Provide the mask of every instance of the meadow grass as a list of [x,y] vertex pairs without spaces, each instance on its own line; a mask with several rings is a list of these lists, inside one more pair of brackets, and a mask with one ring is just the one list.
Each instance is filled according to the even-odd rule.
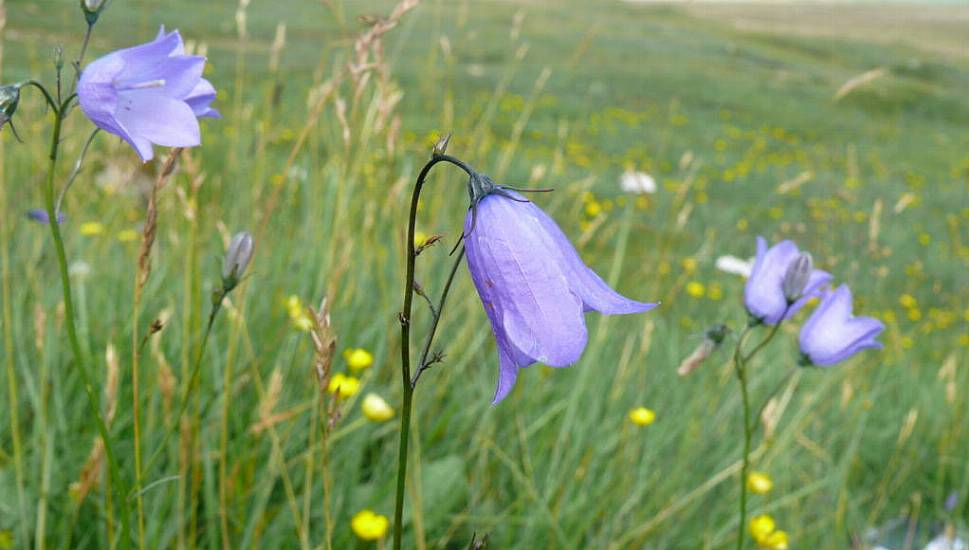
[[[753,468],[769,473],[776,485],[770,495],[749,497],[752,513],[771,513],[798,548],[846,548],[869,527],[902,515],[966,525],[969,514],[969,372],[969,132],[969,53],[951,45],[969,34],[944,22],[968,15],[960,6],[922,10],[946,29],[935,43],[922,18],[912,22],[914,40],[886,41],[876,32],[833,37],[809,32],[816,19],[804,18],[802,32],[734,25],[760,8],[737,6],[723,19],[678,6],[543,0],[534,2],[424,1],[383,37],[383,64],[358,83],[346,70],[355,38],[368,29],[357,16],[389,13],[396,2],[212,2],[115,0],[96,28],[89,58],[151,38],[163,22],[207,52],[224,119],[203,123],[203,147],[183,152],[178,169],[159,195],[158,234],[151,272],[133,320],[134,279],[147,194],[155,173],[114,137],[98,136],[66,203],[65,229],[84,353],[98,374],[124,474],[133,483],[132,325],[143,336],[154,319],[165,320],[140,353],[140,420],[146,547],[367,547],[350,530],[351,516],[365,507],[392,516],[398,423],[369,423],[360,412],[361,397],[372,390],[399,407],[399,332],[407,200],[414,178],[441,132],[454,132],[448,151],[502,182],[556,188],[534,199],[557,219],[589,265],[626,296],[663,303],[644,316],[588,318],[590,343],[581,361],[571,369],[529,368],[505,402],[491,406],[498,361],[486,317],[464,269],[458,276],[437,341],[447,358],[426,373],[416,391],[406,523],[407,548],[461,548],[486,533],[495,548],[720,548],[734,542],[741,433],[739,396],[725,348],[688,378],[674,372],[713,322],[742,326],[742,279],[713,268],[718,255],[752,256],[755,235],[795,240],[856,294],[856,312],[885,320],[884,347],[827,370],[803,369],[782,386],[780,419],[772,437],[755,439]],[[0,132],[0,234],[4,388],[0,413],[0,534],[14,546],[101,548],[117,543],[117,508],[101,477],[82,495],[84,470],[97,435],[64,336],[63,308],[49,231],[23,215],[41,204],[49,120],[39,96],[26,94],[15,119],[23,144]],[[51,81],[50,50],[57,43],[76,53],[84,25],[75,5],[6,0],[0,72],[4,83],[31,77]],[[290,296],[315,307],[326,296],[338,345],[334,372],[348,372],[342,349],[363,347],[377,358],[322,446],[322,397],[313,370],[313,343],[287,313]],[[431,177],[419,215],[419,231],[446,237],[418,261],[418,282],[440,289],[467,206],[463,174],[443,167]],[[243,228],[254,232],[257,251],[250,274],[216,321],[186,422],[166,439],[197,353],[228,235]],[[783,327],[779,341],[753,363],[751,388],[757,404],[798,360],[793,327]],[[67,121],[57,181],[64,181],[91,127],[76,114]],[[655,196],[624,196],[616,181],[626,168],[650,172],[660,184]],[[888,73],[835,100],[835,93],[848,79],[882,66]],[[657,412],[655,424],[636,427],[626,413],[641,404]],[[948,517],[942,503],[952,490],[963,497]],[[272,51],[278,23],[286,23],[285,45]],[[430,319],[422,310],[413,329],[419,338]]]

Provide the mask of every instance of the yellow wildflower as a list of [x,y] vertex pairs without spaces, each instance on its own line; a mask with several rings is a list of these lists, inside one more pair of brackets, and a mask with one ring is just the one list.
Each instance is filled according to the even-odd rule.
[[85,222],[80,225],[79,230],[80,234],[84,236],[96,236],[101,235],[105,232],[105,228],[103,224],[99,222]]
[[699,282],[695,281],[690,281],[686,286],[686,290],[689,295],[695,298],[699,298],[703,296],[705,292],[705,288],[703,284]]
[[695,272],[697,267],[697,259],[689,257],[682,260],[682,265],[683,269],[687,274],[691,274]]
[[415,248],[417,248],[424,244],[428,237],[428,235],[421,231],[415,231],[414,240],[414,244]]
[[126,229],[118,232],[117,237],[118,241],[123,242],[132,242],[138,238],[138,232],[132,229]]
[[765,472],[753,471],[747,476],[746,485],[748,491],[757,494],[765,494],[772,490],[773,484],[772,480]]
[[762,539],[757,541],[759,545],[762,548],[769,550],[787,550],[789,546],[787,533],[782,530],[775,530]]
[[647,426],[653,423],[656,415],[654,411],[645,407],[640,406],[630,411],[628,416],[633,423],[640,426]]
[[368,509],[364,509],[353,516],[351,520],[351,527],[356,536],[365,541],[374,541],[382,539],[385,535],[389,527],[389,521],[387,517],[376,513]]
[[587,202],[585,206],[585,212],[587,216],[591,217],[595,217],[599,215],[602,211],[602,205],[594,199]]
[[391,419],[395,415],[394,411],[386,401],[378,395],[374,393],[368,393],[364,398],[361,407],[363,413],[366,418],[374,422],[383,422]]
[[298,296],[294,294],[287,297],[285,301],[285,305],[288,313],[291,318],[295,318],[298,317],[304,313],[304,308],[302,304],[301,300]]
[[707,295],[710,300],[717,301],[722,298],[722,286],[718,283],[711,283],[707,291]]
[[368,368],[373,364],[373,355],[365,349],[361,348],[349,348],[343,351],[343,356],[351,370],[358,371]]
[[314,323],[312,319],[304,313],[292,319],[293,325],[296,329],[306,332],[310,332],[314,327]]
[[753,538],[759,543],[772,533],[774,532],[776,525],[774,519],[769,515],[764,514],[753,517],[749,524],[749,529]]
[[902,294],[899,298],[899,302],[903,307],[908,308],[912,308],[917,306],[917,300],[912,295],[908,294]]
[[359,391],[360,383],[359,379],[339,373],[336,373],[331,379],[328,388],[329,393],[337,394],[341,398],[348,398],[353,396]]

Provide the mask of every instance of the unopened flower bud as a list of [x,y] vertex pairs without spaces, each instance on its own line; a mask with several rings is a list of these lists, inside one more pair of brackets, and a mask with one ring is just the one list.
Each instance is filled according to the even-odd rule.
[[789,304],[797,301],[801,296],[808,283],[813,267],[813,263],[811,255],[807,253],[801,253],[794,261],[790,263],[785,273],[782,284],[782,289],[785,297]]
[[250,233],[246,232],[240,232],[235,235],[231,241],[226,254],[222,271],[223,289],[226,292],[230,291],[238,284],[240,276],[244,273],[249,264],[252,257],[254,246],[253,239]]
[[677,371],[678,376],[684,376],[688,375],[701,366],[703,363],[723,341],[730,330],[726,325],[718,324],[710,327],[705,333],[705,338],[697,348],[685,359],[681,363]]
[[93,25],[97,20],[101,12],[107,6],[108,0],[80,0],[80,6],[85,16],[85,18],[89,25]]
[[53,61],[55,68],[58,73],[63,69],[64,65],[64,55],[63,46],[58,45],[53,48]]
[[447,147],[451,138],[452,134],[448,133],[440,138],[435,144],[432,150],[432,156],[438,156],[446,154]]
[[7,123],[11,121],[14,114],[18,106],[20,97],[20,84],[15,84],[11,85],[0,86],[0,129]]

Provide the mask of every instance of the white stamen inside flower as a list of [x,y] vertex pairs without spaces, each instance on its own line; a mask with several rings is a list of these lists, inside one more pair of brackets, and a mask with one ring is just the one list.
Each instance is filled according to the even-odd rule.
[[165,79],[157,79],[126,85],[120,88],[123,90],[129,90],[144,89],[157,88],[164,87],[166,83]]

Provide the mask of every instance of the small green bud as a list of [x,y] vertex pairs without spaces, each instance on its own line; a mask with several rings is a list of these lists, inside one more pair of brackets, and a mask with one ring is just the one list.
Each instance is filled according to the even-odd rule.
[[452,136],[451,132],[447,134],[441,137],[435,144],[432,150],[432,156],[438,156],[446,154],[447,147]]
[[80,5],[86,20],[89,25],[94,25],[98,19],[101,13],[106,7],[108,3],[108,0],[80,0]]

